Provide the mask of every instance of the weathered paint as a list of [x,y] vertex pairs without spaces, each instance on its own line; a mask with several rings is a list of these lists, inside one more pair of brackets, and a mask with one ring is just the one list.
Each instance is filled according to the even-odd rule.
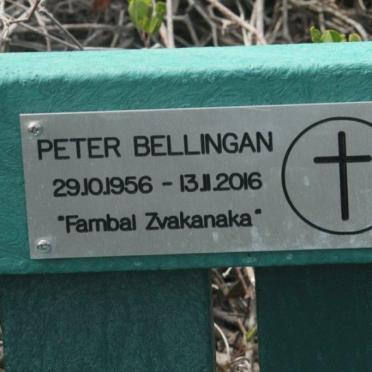
[[176,256],[138,257],[34,261],[29,260],[19,127],[19,117],[20,113],[190,107],[232,106],[247,105],[325,102],[347,102],[372,100],[372,42],[316,45],[272,46],[159,50],[57,53],[39,54],[5,54],[0,56],[0,129],[0,257],[0,273],[5,274],[35,273],[174,269],[179,268],[203,268],[230,265],[251,265],[260,266],[358,262],[372,262],[372,250],[367,249],[334,251],[246,253]]
[[214,372],[213,332],[210,313],[210,287],[208,270],[182,271],[177,271],[38,275],[24,276],[0,276],[1,319],[4,330],[4,340],[7,372],[86,372],[150,372]]
[[371,371],[372,359],[372,344],[371,340],[372,326],[372,264],[366,265],[334,265],[260,268],[256,270],[257,282],[258,318],[260,361],[260,372],[352,372]]

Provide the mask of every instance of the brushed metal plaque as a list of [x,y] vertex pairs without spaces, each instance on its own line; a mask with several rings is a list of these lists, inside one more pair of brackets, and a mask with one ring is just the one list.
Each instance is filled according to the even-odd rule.
[[360,103],[320,104],[243,107],[64,113],[21,114],[21,127],[30,253],[32,259],[205,253],[353,248],[372,248],[372,102]]

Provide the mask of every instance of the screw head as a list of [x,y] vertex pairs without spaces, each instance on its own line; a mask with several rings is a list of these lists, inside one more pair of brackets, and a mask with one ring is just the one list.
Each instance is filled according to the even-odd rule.
[[41,123],[35,122],[31,122],[28,126],[28,130],[32,135],[36,137],[42,134],[43,130],[43,127],[39,124]]
[[48,240],[44,239],[41,239],[37,241],[36,246],[37,250],[43,253],[48,253],[50,252],[52,248],[51,244]]

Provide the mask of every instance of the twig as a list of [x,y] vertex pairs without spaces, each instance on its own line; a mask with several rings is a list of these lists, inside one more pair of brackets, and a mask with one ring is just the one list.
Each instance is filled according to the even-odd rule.
[[21,23],[29,21],[35,12],[42,0],[36,0],[32,5],[32,6],[28,12],[22,16],[16,19],[11,20],[9,21],[9,25],[14,24]]
[[217,308],[214,308],[213,311],[214,316],[219,319],[231,325],[238,326],[239,328],[239,319],[237,314],[231,313],[226,312]]
[[[195,46],[200,46],[200,41],[198,37],[194,26],[189,14],[186,14],[182,16],[174,16],[173,19],[174,21],[178,21],[183,22],[186,26],[186,27],[189,32],[192,42]],[[180,36],[176,34],[175,38]],[[189,43],[185,43],[190,45],[192,45]]]
[[42,13],[46,16],[53,22],[57,25],[57,26],[80,50],[84,50],[84,48],[82,44],[66,29],[64,27],[46,8],[41,8],[40,11],[40,13]]
[[5,13],[5,0],[2,6],[3,10],[0,15],[1,20],[3,24],[3,29],[0,35],[0,53],[5,51],[10,40],[10,37],[12,33],[16,28],[18,24],[29,21],[35,12],[42,0],[36,0],[34,3],[30,2],[32,8],[28,8],[22,5],[24,12],[20,16],[16,18],[7,16]]
[[[79,48],[75,45],[68,42],[62,39],[60,39],[52,35],[48,34],[48,38],[61,44],[71,49],[78,50]],[[37,28],[36,28],[25,23],[20,23],[20,26],[31,31],[41,35],[44,36],[45,36],[43,32]]]
[[240,268],[235,268],[236,271],[239,279],[243,287],[245,293],[245,297],[243,298],[247,298],[250,297],[251,293],[251,290],[249,289],[245,279],[242,273]]
[[43,18],[37,10],[35,13],[35,16],[45,36],[46,47],[47,51],[51,51],[51,41],[49,37],[48,36],[48,32]]
[[0,15],[3,15],[4,14],[5,6],[5,0],[0,0]]
[[282,19],[283,31],[283,35],[287,41],[292,42],[292,38],[290,34],[288,20],[288,0],[282,0]]
[[125,11],[124,9],[120,9],[119,14],[117,26],[113,38],[111,42],[110,47],[114,47],[116,46],[120,36],[120,32],[122,27],[124,23],[124,19]]
[[[258,34],[263,36],[262,37],[264,38],[264,0],[256,0],[256,26]],[[266,44],[266,39],[265,42]]]
[[217,0],[207,0],[210,4],[220,11],[223,14],[227,17],[247,30],[255,34],[257,38],[258,43],[262,44],[266,44],[266,42],[262,35],[260,35],[257,29],[253,26],[244,20],[243,20],[234,13],[232,11],[222,4]]
[[[242,35],[243,39],[244,45],[250,45],[251,43],[251,39],[249,38],[247,30],[243,28],[241,28]],[[243,7],[240,1],[238,0],[236,2],[239,10],[240,16],[240,18],[244,20],[245,19],[245,15]]]
[[226,352],[230,360],[231,354],[230,347],[227,339],[224,333],[220,327],[215,323],[214,322],[214,327],[220,335],[224,343]]
[[[211,21],[210,17],[199,4],[200,3],[193,2],[193,0],[189,0],[189,3],[193,4],[194,7],[198,12],[204,19],[209,25],[211,29],[212,33],[211,37],[212,37],[214,47],[219,45],[217,32],[217,28],[214,22]],[[203,42],[201,42],[201,45],[205,45],[206,41],[209,40],[210,36]]]
[[167,28],[167,32],[168,48],[174,48],[175,46],[174,38],[173,19],[173,7],[172,0],[166,0],[166,10]]

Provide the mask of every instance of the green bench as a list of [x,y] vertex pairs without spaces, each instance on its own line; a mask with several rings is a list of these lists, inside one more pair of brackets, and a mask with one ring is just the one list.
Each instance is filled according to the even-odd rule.
[[[209,372],[214,370],[214,354],[209,273],[211,267],[256,266],[260,363],[262,372],[292,371],[311,372],[369,371],[372,360],[372,290],[372,249],[372,234],[370,230],[353,236],[356,240],[344,236],[336,239],[338,246],[330,246],[320,241],[329,233],[319,230],[319,246],[297,247],[289,250],[284,247],[259,248],[227,246],[215,250],[198,246],[192,251],[158,249],[151,255],[147,249],[139,255],[114,253],[98,254],[92,245],[74,247],[76,253],[54,252],[53,239],[29,244],[22,148],[23,139],[26,178],[32,177],[34,160],[27,158],[38,137],[37,129],[29,128],[29,138],[20,125],[20,115],[38,113],[96,112],[101,111],[281,105],[372,101],[372,43],[343,44],[124,51],[33,54],[5,54],[0,57],[0,129],[0,312],[4,338],[7,371],[136,371]],[[33,214],[37,203],[45,207],[42,196],[33,201],[37,187],[35,176],[27,191],[28,212]],[[371,106],[360,104],[368,130],[372,120]],[[320,163],[332,161],[344,164],[351,160],[340,149],[339,158],[313,161]],[[340,106],[340,112],[355,117],[360,106]],[[284,213],[306,225],[287,204]],[[371,184],[371,174],[367,165],[361,176]],[[34,230],[42,227],[36,216],[29,222]],[[39,164],[36,172],[54,172],[47,164],[43,169]],[[45,153],[52,151],[49,142],[40,145]],[[115,156],[115,142],[108,142],[111,150]],[[76,122],[90,124],[81,117],[75,117]],[[371,200],[371,187],[363,190]],[[286,132],[294,140],[298,133]],[[344,192],[336,184],[334,193]],[[331,155],[324,146],[322,155]],[[333,164],[328,168],[337,171],[337,166]],[[342,219],[348,218],[344,208]],[[137,151],[151,151],[142,147]],[[308,116],[308,125],[314,123]],[[339,145],[344,142],[340,134]],[[66,155],[62,149],[58,156]]]

